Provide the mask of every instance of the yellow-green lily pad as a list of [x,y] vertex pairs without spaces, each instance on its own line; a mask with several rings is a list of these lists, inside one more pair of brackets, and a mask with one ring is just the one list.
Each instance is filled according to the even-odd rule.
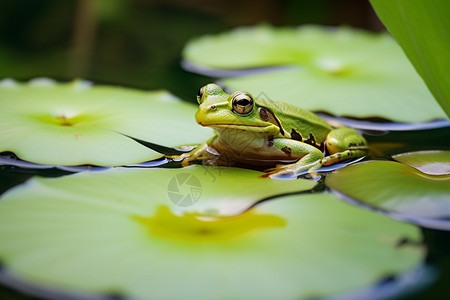
[[428,227],[450,230],[450,174],[440,175],[431,175],[420,171],[410,166],[392,161],[370,161],[349,166],[330,174],[326,179],[326,185],[342,196],[348,197],[375,209],[380,209],[394,217]]
[[418,151],[402,153],[392,155],[392,158],[402,163],[413,167],[425,173],[432,175],[441,175],[450,174],[450,151],[446,150],[421,150],[423,151]]
[[378,117],[398,122],[422,122],[438,119],[447,119],[446,115],[437,103],[396,42],[387,34],[376,34],[344,27],[334,28],[315,26],[304,26],[297,28],[277,28],[265,25],[260,26],[240,28],[221,34],[200,37],[189,42],[184,50],[184,57],[194,71],[203,72],[210,69],[229,70],[279,66],[239,76],[222,78],[221,82],[231,90],[247,90],[255,96],[264,96],[272,99],[297,105],[309,110],[326,112],[336,116],[347,116],[361,118]]
[[197,106],[183,102],[167,92],[163,91],[149,92],[110,86],[92,86],[83,80],[70,83],[57,83],[47,80],[40,80],[29,83],[20,83],[10,80],[5,80],[0,83],[0,152],[8,151],[14,153],[21,159],[41,164],[56,165],[73,165],[88,164],[104,166],[117,166],[142,162],[162,155],[145,147],[123,134],[162,145],[171,147],[186,144],[196,144],[202,142],[211,136],[211,131],[196,125],[194,118]]
[[[24,284],[32,291],[41,291],[40,295],[50,297],[55,290],[59,295],[111,296],[129,299],[221,299],[299,299],[345,294],[372,286],[385,277],[411,271],[420,265],[424,257],[420,230],[415,226],[396,221],[385,216],[348,205],[329,194],[292,195],[284,198],[263,201],[242,213],[229,213],[241,211],[257,200],[275,195],[307,190],[316,184],[308,180],[279,181],[259,178],[260,172],[227,168],[193,166],[183,169],[116,169],[101,173],[80,173],[56,179],[36,178],[7,192],[0,200],[0,240],[0,259],[4,267],[0,279],[15,278],[16,286]],[[168,192],[195,195],[192,205],[176,206]],[[174,180],[180,184],[178,193]]]

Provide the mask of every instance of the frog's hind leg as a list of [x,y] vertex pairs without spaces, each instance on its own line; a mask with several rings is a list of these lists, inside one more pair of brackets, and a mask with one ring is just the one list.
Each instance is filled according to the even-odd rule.
[[311,145],[294,140],[282,138],[274,139],[273,147],[286,154],[286,159],[299,159],[295,163],[284,165],[278,165],[274,168],[269,169],[265,170],[266,174],[261,177],[276,177],[282,175],[289,174],[293,175],[298,174],[304,171],[312,169],[316,169],[321,166],[321,160],[323,157],[323,153],[317,148]]
[[326,142],[326,147],[330,155],[325,157],[321,160],[321,165],[329,165],[349,159],[359,158],[367,155],[368,151],[368,146],[366,140],[354,129],[345,127],[341,127],[333,130],[328,134]]
[[362,157],[366,155],[367,154],[367,150],[357,149],[349,149],[342,152],[337,153],[324,157],[321,161],[322,166],[326,166],[339,162],[349,159],[353,159]]

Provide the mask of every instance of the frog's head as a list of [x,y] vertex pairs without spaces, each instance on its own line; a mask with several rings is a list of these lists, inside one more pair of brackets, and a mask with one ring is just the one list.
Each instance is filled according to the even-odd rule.
[[267,121],[267,118],[261,118],[259,108],[251,94],[244,91],[240,91],[229,94],[225,92],[216,84],[208,84],[200,89],[197,95],[197,100],[199,104],[199,108],[196,114],[196,121],[201,125],[216,128],[238,129],[248,131],[262,132],[266,133],[275,132],[280,129],[272,123]]

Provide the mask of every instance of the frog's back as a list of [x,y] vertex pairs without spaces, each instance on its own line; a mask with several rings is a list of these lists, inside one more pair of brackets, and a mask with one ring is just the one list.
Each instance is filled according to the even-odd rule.
[[256,99],[256,104],[259,106],[264,107],[272,111],[277,117],[282,126],[284,131],[287,131],[291,136],[294,129],[296,133],[300,134],[303,140],[311,139],[311,135],[317,143],[321,143],[325,140],[327,135],[332,128],[327,122],[312,112],[287,103],[280,102],[267,99]]

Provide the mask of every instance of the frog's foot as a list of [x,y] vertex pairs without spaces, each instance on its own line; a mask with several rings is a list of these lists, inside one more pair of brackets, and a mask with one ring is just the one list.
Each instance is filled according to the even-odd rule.
[[264,171],[266,173],[261,177],[267,177],[274,178],[286,175],[296,176],[304,173],[308,173],[313,178],[317,178],[319,175],[315,171],[322,166],[321,159],[309,164],[299,164],[297,163],[285,165],[278,165],[274,168],[271,168]]
[[192,155],[191,153],[185,153],[181,155],[166,156],[167,158],[174,159],[178,160],[179,158],[181,161],[181,165],[182,167],[186,167],[190,165],[192,161],[205,160],[209,158],[205,156]]
[[181,166],[183,167],[187,167],[191,162],[195,160],[195,156],[190,154],[191,153],[186,153],[179,156],[179,157],[181,160]]
[[191,156],[190,153],[183,153],[185,154],[177,155],[165,155],[166,158],[174,160],[181,160],[181,165],[184,167],[188,166],[190,161],[191,161],[190,156]]
[[191,162],[199,160],[205,160],[210,158],[207,155],[207,150],[206,152],[207,147],[208,147],[206,143],[189,152],[181,154],[182,155],[174,155],[172,156],[166,155],[166,158],[174,159],[179,160],[177,159],[181,159],[181,166],[183,167],[187,167]]

